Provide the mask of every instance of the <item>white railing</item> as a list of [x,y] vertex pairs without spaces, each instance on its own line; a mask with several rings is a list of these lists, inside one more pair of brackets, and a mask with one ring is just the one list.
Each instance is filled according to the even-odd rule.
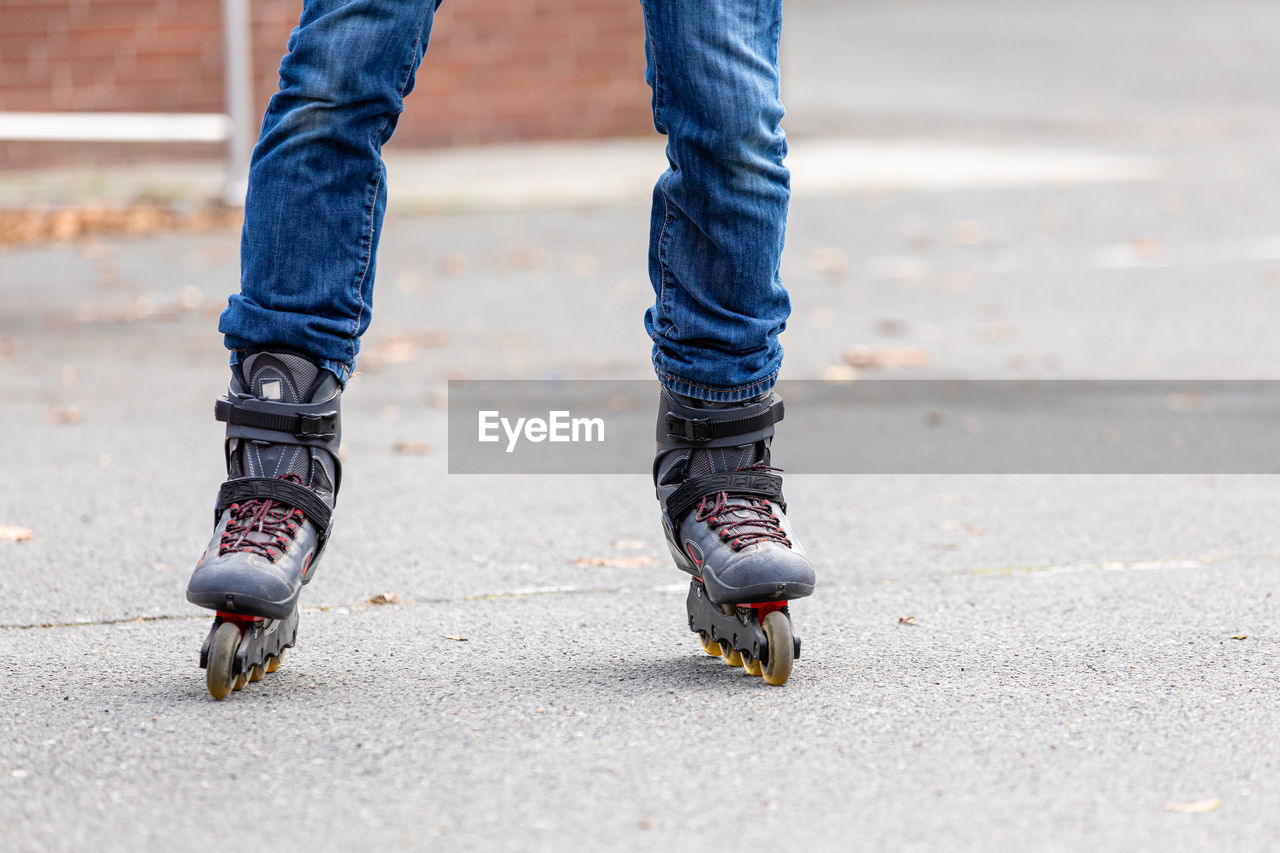
[[243,203],[254,136],[251,36],[248,0],[222,0],[224,44],[224,80],[227,113],[32,112],[0,112],[0,141],[115,142],[225,142],[228,147],[224,201],[235,206]]

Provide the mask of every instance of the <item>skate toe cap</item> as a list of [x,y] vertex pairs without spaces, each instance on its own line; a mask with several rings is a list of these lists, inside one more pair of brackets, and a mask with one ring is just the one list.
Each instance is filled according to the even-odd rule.
[[200,606],[278,618],[291,610],[300,590],[300,583],[296,583],[274,563],[256,555],[229,554],[206,561],[198,566],[190,579],[187,590],[187,600]]
[[[773,599],[784,600],[803,597],[811,594],[816,581],[816,573],[812,564],[804,554],[785,547],[765,544],[749,546],[737,554],[715,575],[714,584],[717,588],[716,602],[742,602]],[[713,583],[708,582],[709,590]]]

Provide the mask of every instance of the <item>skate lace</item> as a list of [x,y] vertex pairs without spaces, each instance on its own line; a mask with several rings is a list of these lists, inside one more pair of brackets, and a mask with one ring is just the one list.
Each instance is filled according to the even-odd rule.
[[[729,493],[721,491],[712,497],[704,497],[697,508],[695,520],[704,523],[736,552],[750,545],[765,542],[775,542],[791,548],[791,542],[781,527],[780,520],[769,500],[750,496],[739,495],[731,497]],[[753,465],[738,467],[735,471],[781,471],[781,469],[758,463]]]
[[[219,544],[219,555],[248,552],[264,557],[274,562],[286,551],[305,517],[300,510],[271,499],[256,499],[233,504],[229,508],[231,515]],[[301,477],[291,473],[280,479],[302,484]]]

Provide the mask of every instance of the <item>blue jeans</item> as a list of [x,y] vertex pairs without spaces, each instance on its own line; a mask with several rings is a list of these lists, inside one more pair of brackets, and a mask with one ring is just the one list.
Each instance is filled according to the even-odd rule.
[[[641,0],[645,16],[646,78],[653,91],[654,126],[667,136],[668,168],[654,189],[648,268],[657,299],[644,316],[659,380],[674,392],[705,400],[734,401],[761,394],[773,385],[783,356],[778,337],[791,307],[778,273],[790,191],[777,71],[782,0]],[[243,233],[241,293],[232,296],[219,324],[235,361],[250,352],[282,348],[307,354],[345,382],[355,366],[360,339],[370,323],[377,248],[386,204],[386,174],[379,152],[393,131],[426,49],[438,0],[307,0],[280,68],[280,88],[270,101],[252,159]]]

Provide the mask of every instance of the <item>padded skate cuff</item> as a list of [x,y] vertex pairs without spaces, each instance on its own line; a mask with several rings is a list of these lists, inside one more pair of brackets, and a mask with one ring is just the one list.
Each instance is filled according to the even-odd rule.
[[781,399],[777,399],[767,409],[753,416],[732,419],[688,418],[668,412],[665,417],[665,427],[668,437],[694,444],[699,444],[722,438],[732,438],[751,434],[771,427],[782,420],[784,416],[784,406]]
[[666,512],[671,521],[676,524],[705,497],[722,492],[727,492],[733,495],[748,495],[782,502],[782,480],[779,476],[763,472],[743,471],[726,473],[712,474],[691,478],[675,490],[666,502]]
[[215,418],[232,426],[243,426],[275,432],[286,433],[305,439],[333,439],[337,435],[339,412],[335,410],[310,413],[264,411],[239,405],[227,398],[219,398],[215,404]]
[[227,508],[234,504],[250,500],[270,499],[297,509],[316,526],[321,542],[327,537],[332,517],[332,510],[317,494],[299,484],[286,480],[270,478],[239,478],[224,482],[220,489],[215,514],[215,524]]

